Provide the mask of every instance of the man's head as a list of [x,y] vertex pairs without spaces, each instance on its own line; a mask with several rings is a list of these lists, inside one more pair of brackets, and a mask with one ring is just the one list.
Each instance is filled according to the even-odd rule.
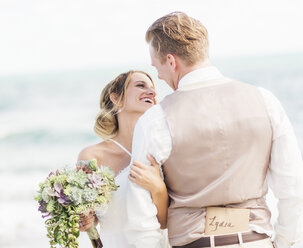
[[[159,74],[159,78],[165,80],[171,87],[170,79],[173,75],[166,70],[169,68],[165,68],[165,63],[169,67],[170,65],[168,60],[175,60],[177,57],[177,64],[179,62],[186,67],[193,67],[198,64],[201,64],[208,59],[208,34],[206,28],[197,20],[181,12],[173,12],[158,19],[150,26],[146,33],[146,40],[150,47],[151,56],[153,61],[153,65],[157,68]],[[161,75],[158,68],[155,63],[159,62],[161,69],[163,69],[167,75]]]
[[158,19],[150,26],[146,33],[146,40],[157,52],[162,63],[165,62],[167,54],[174,54],[180,57],[184,61],[186,65],[190,66],[207,58],[208,58],[208,34],[206,28],[197,20],[181,12],[173,12]]

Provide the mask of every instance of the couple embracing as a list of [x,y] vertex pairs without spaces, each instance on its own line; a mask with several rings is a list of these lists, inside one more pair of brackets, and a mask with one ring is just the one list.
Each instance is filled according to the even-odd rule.
[[[292,127],[278,100],[267,90],[224,77],[217,68],[211,65],[208,54],[208,34],[206,28],[198,21],[181,12],[173,12],[155,21],[146,32],[146,40],[149,45],[152,64],[157,70],[159,78],[163,80],[175,91],[156,104],[156,94],[152,78],[143,71],[131,71],[121,74],[107,85],[102,92],[100,102],[100,113],[96,119],[95,130],[105,141],[88,147],[80,152],[78,160],[97,159],[99,165],[110,166],[116,172],[116,183],[121,187],[113,194],[113,199],[106,214],[102,215],[98,212],[81,220],[81,230],[84,231],[98,219],[101,227],[100,235],[105,248],[140,248],[177,247],[175,248],[225,247],[270,248],[268,247],[289,248],[302,237],[302,211],[303,207],[302,160]],[[279,216],[274,231],[270,222],[271,214],[265,200],[269,184],[278,200]]]

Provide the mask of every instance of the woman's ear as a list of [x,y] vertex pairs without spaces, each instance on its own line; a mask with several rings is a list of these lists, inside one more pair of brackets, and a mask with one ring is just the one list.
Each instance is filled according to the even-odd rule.
[[113,104],[114,106],[115,104],[115,109],[118,111],[115,113],[120,113],[122,110],[123,102],[121,102],[121,99],[119,102],[119,98],[118,94],[112,92],[109,97],[110,97],[110,99]]
[[110,99],[115,106],[118,102],[118,95],[115,93],[113,91],[110,95]]

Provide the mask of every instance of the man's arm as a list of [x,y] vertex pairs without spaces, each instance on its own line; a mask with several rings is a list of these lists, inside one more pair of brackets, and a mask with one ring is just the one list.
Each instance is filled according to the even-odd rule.
[[273,131],[273,139],[271,157],[271,161],[268,175],[269,177],[269,184],[276,198],[278,198],[278,206],[279,216],[275,226],[275,243],[277,248],[288,248],[297,243],[302,243],[303,225],[303,169],[302,156],[292,127],[279,101],[269,92],[263,89],[261,91],[264,97],[265,103],[268,109],[269,116],[271,120]]
[[[129,243],[136,246],[138,248],[154,248],[161,247],[162,233],[160,229],[160,225],[157,218],[157,209],[152,200],[150,193],[141,187],[129,181],[127,192],[127,223],[125,231]],[[156,159],[158,163],[162,164],[169,156],[171,149],[171,140],[164,114],[160,106],[155,106],[147,111],[139,120],[135,128],[133,140],[132,155],[132,161],[137,160],[146,164],[150,164],[147,158],[147,154],[151,154]]]

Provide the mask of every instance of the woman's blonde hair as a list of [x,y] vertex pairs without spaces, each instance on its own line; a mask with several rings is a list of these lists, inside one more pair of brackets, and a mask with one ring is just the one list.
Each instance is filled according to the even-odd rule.
[[174,54],[180,57],[189,66],[193,65],[197,62],[205,60],[208,56],[208,49],[209,45],[208,40],[208,33],[206,28],[197,20],[189,16],[182,12],[173,12],[158,19],[148,29],[145,36],[147,43],[150,43],[157,53],[161,62],[165,63],[167,54]]
[[[118,121],[117,114],[119,110],[119,107],[123,101],[125,96],[126,90],[129,84],[134,73],[141,73],[147,76],[151,81],[153,85],[154,83],[151,76],[144,72],[139,70],[130,70],[130,71],[123,73],[119,75],[113,80],[107,84],[101,93],[100,100],[100,111],[96,118],[94,129],[95,131],[101,138],[106,139],[114,137],[119,129],[119,125]],[[113,103],[110,97],[113,92],[116,96],[116,103]]]

